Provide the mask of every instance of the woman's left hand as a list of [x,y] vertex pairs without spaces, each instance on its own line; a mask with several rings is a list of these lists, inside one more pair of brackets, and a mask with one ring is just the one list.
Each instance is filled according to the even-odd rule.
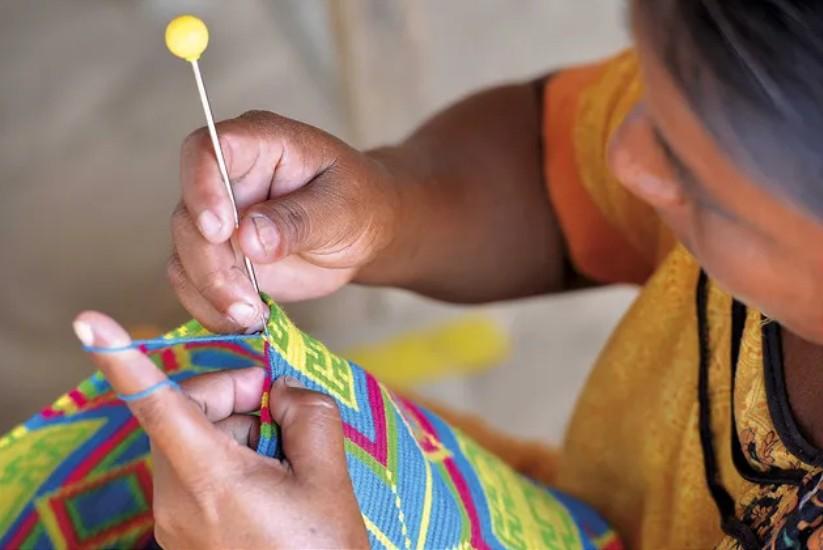
[[[259,419],[252,415],[259,407],[265,373],[259,367],[199,375],[182,383],[180,392],[168,386],[127,404],[151,440],[153,470],[155,537],[163,548],[262,548],[267,547],[328,548],[368,548],[368,538],[346,467],[342,425],[334,400],[298,386],[295,380],[277,380],[270,395],[271,416],[279,426],[286,462],[264,457],[253,451],[259,431]],[[107,354],[94,354],[94,360],[118,394],[134,394],[165,380],[167,376],[137,349]],[[87,312],[78,316],[74,327],[83,344],[104,347],[126,346],[131,341],[125,331],[111,319],[99,313]]]

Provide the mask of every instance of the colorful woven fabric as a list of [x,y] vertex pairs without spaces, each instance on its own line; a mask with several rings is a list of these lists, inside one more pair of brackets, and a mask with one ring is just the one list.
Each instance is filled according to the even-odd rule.
[[[513,548],[620,549],[619,541],[594,512],[574,500],[527,480],[436,416],[386,389],[364,370],[330,353],[324,345],[299,331],[273,303],[267,332],[256,339],[226,341],[214,340],[143,346],[144,351],[176,381],[211,370],[264,366],[270,374],[266,384],[283,375],[293,376],[311,389],[331,395],[338,402],[344,426],[347,465],[373,548]],[[0,440],[0,548],[70,548],[139,547],[150,544],[152,529],[151,502],[152,492],[147,438],[122,402],[118,400],[99,372]],[[278,452],[276,430],[271,422],[264,392],[259,452],[274,457]],[[200,324],[191,322],[165,336],[170,340],[211,336]]]

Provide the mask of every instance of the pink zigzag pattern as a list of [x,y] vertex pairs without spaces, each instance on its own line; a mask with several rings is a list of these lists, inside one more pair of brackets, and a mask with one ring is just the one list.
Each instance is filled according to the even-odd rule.
[[365,374],[366,379],[368,403],[374,423],[374,441],[370,439],[348,423],[344,423],[344,435],[350,440],[370,455],[384,467],[388,467],[388,439],[384,401],[379,385],[371,375]]

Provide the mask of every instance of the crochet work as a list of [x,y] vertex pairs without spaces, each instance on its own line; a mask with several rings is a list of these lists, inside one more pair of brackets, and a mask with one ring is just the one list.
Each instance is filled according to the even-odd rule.
[[[311,389],[331,395],[338,403],[344,425],[347,466],[373,548],[511,548],[620,549],[617,538],[594,512],[572,499],[525,479],[491,454],[429,412],[389,390],[361,368],[330,353],[323,344],[299,331],[273,302],[267,332],[255,338],[216,338],[195,321],[140,347],[176,381],[208,371],[259,366],[268,369],[267,388],[280,376],[291,375]],[[99,372],[0,440],[0,548],[99,548],[148,546],[152,541],[151,480],[147,438],[124,404],[115,395]],[[258,451],[271,457],[279,456],[277,433],[269,415],[265,390],[261,410],[261,436]]]

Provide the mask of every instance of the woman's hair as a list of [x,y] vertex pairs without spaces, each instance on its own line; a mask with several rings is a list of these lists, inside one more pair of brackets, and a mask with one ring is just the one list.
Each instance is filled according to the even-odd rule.
[[753,178],[770,190],[785,197],[823,219],[823,1],[813,0],[636,0],[635,16],[644,37],[656,52],[693,110],[726,153]]

